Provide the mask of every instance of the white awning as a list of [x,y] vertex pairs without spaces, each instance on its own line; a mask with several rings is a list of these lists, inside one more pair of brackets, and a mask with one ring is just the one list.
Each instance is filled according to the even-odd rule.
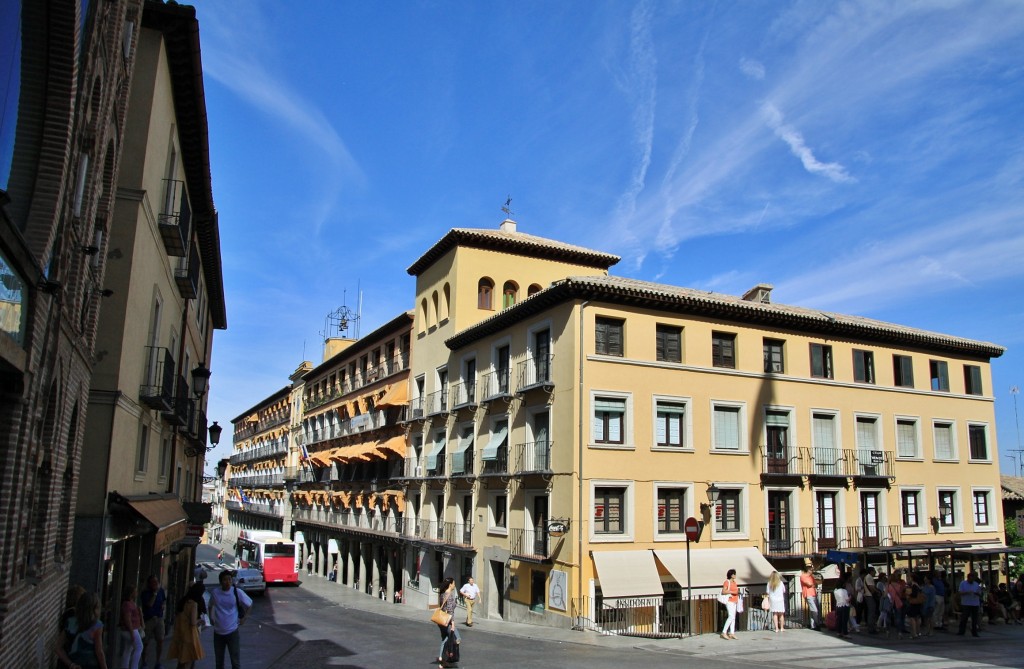
[[304,533],[301,531],[296,531],[294,534],[294,543],[299,544],[304,544],[305,542]]
[[481,457],[482,460],[498,460],[498,449],[506,442],[508,431],[507,425],[505,426],[492,436],[489,442],[482,452]]
[[[696,590],[719,592],[726,579],[726,574],[729,569],[735,569],[737,573],[737,583],[741,588],[754,586],[755,590],[766,584],[769,576],[775,569],[755,547],[740,548],[690,549],[690,587]],[[654,555],[684,589],[687,585],[687,565],[686,550],[669,550],[655,549]]]
[[339,547],[338,543],[336,539],[329,539],[328,546],[328,554],[336,554],[340,553]]
[[592,555],[597,569],[602,595],[606,604],[613,599],[636,597],[662,597],[664,593],[652,550],[624,550],[622,551],[594,551]]

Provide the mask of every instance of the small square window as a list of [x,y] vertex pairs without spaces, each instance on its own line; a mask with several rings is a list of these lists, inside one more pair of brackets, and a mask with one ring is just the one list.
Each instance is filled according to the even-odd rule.
[[933,391],[949,392],[948,366],[947,362],[943,361],[932,360],[929,362],[930,376],[930,386]]
[[983,395],[981,375],[981,367],[974,365],[964,365],[964,371],[965,393],[972,395]]
[[720,491],[718,503],[716,509],[716,522],[715,526],[717,531],[725,533],[738,532],[742,531],[740,510],[741,496],[741,490],[735,489],[726,489]]
[[893,355],[894,381],[894,385],[898,387],[907,387],[912,388],[914,384],[913,377],[913,361],[910,356],[902,355]]
[[656,329],[656,360],[659,361],[680,363],[682,359],[681,354],[681,338],[682,328],[668,325],[657,324]]
[[686,488],[660,488],[658,492],[657,527],[657,534],[682,534],[684,530],[683,526],[686,515]]
[[624,434],[626,427],[625,422],[627,403],[625,398],[617,397],[607,397],[595,396],[593,402],[593,437],[594,443],[603,444],[625,444]]
[[713,366],[718,367],[735,369],[736,365],[735,356],[735,350],[736,336],[734,333],[712,332],[712,358]]
[[622,357],[624,355],[623,338],[624,320],[598,317],[595,323],[595,349],[597,354]]
[[743,437],[742,414],[741,407],[716,405],[713,408],[713,418],[714,440],[713,445],[715,450],[736,451],[743,450]]
[[764,373],[784,373],[784,341],[773,339],[763,339]]
[[818,344],[810,344],[811,366],[811,377],[818,378],[833,379],[833,368],[832,347],[828,345]]
[[940,460],[956,460],[956,455],[955,442],[954,437],[953,424],[946,422],[936,422],[933,427],[934,435],[934,458]]
[[920,452],[918,438],[917,421],[913,419],[897,419],[897,427],[896,431],[897,443],[897,457],[904,458],[915,458],[920,457]]
[[655,414],[655,445],[664,448],[683,448],[687,445],[685,441],[686,425],[686,403],[657,400]]
[[875,383],[873,352],[864,350],[858,350],[853,350],[854,370],[854,379],[856,382],[873,384]]
[[904,528],[916,528],[920,527],[920,491],[914,490],[905,490],[901,492],[901,502],[902,524]]

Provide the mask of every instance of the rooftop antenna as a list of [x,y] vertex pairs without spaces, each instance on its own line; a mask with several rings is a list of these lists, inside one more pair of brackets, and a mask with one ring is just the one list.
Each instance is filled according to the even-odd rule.
[[1021,446],[1020,428],[1017,404],[1017,396],[1020,391],[1018,386],[1014,385],[1010,389],[1011,394],[1013,395],[1015,420],[1017,436],[1017,447],[1016,452],[1018,455],[1018,468],[1016,472],[1017,476],[1021,476],[1021,467],[1024,466],[1024,462],[1021,462],[1021,455],[1024,451]]

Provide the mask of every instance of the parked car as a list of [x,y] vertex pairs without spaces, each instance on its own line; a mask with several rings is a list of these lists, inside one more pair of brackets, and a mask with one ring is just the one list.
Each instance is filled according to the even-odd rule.
[[233,582],[237,587],[248,594],[261,596],[265,594],[266,588],[266,584],[262,572],[257,569],[249,568],[243,568],[235,571]]

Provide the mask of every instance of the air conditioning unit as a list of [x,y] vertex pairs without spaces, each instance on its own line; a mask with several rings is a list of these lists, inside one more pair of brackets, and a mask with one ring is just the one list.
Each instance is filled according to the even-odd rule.
[[412,412],[413,417],[416,418],[422,418],[423,416],[423,409],[421,408],[414,408]]

